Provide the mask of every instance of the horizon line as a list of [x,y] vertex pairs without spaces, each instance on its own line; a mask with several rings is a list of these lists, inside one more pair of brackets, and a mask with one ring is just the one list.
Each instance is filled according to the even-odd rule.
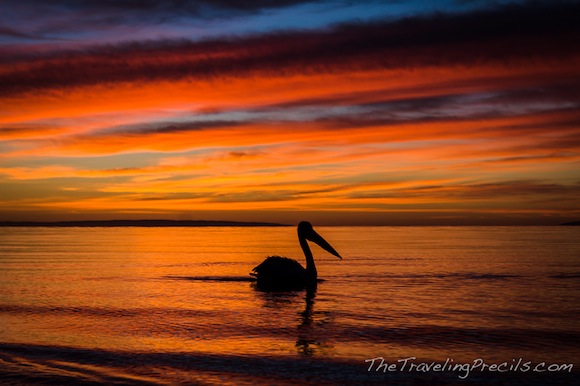
[[[53,221],[0,221],[0,227],[291,227],[297,224],[289,224],[270,222],[252,221],[210,220],[181,220],[159,219],[114,219],[110,220],[75,220]],[[334,225],[323,224],[318,226],[349,227],[387,227],[391,226],[404,227],[427,227],[431,226],[450,227],[479,227],[483,226],[487,227],[502,226],[508,227],[533,226],[575,226],[580,225],[580,221],[567,222],[547,225],[543,224],[428,224],[349,224],[332,224]]]

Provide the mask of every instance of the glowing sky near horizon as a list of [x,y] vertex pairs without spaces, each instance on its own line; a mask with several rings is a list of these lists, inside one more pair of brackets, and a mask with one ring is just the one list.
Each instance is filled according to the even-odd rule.
[[286,0],[245,2],[228,1],[58,1],[20,0],[0,4],[0,220],[50,220],[136,218],[202,219],[296,222],[304,218],[323,224],[548,224],[579,219],[580,214],[580,3],[573,1],[309,1]]

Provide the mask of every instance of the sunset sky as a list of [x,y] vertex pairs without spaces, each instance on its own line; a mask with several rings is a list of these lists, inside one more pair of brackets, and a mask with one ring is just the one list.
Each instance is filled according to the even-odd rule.
[[321,225],[518,224],[553,224],[580,219],[580,3],[576,1],[479,1],[475,0],[405,1],[313,1],[283,0],[265,1],[12,0],[0,2],[0,220],[33,220],[37,221],[119,219],[229,220],[292,223],[305,219]]

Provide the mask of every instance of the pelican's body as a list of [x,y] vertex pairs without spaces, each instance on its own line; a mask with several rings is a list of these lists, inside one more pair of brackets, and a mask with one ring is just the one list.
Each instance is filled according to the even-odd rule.
[[262,289],[271,290],[292,290],[305,288],[315,286],[317,282],[317,272],[312,253],[308,245],[307,241],[314,242],[332,254],[342,259],[340,255],[335,251],[333,247],[314,231],[311,224],[307,222],[301,222],[298,226],[298,238],[306,259],[306,268],[302,267],[297,261],[289,258],[277,256],[270,256],[263,262],[254,268],[251,274],[256,277],[258,287]]

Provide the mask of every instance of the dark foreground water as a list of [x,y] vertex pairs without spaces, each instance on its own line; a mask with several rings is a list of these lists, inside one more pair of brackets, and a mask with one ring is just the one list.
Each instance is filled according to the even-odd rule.
[[573,385],[580,377],[580,228],[568,227],[335,227],[317,229],[345,258],[341,261],[313,245],[321,282],[316,292],[265,293],[254,289],[247,273],[271,253],[303,259],[294,228],[0,228],[0,384],[274,384],[531,385]]

